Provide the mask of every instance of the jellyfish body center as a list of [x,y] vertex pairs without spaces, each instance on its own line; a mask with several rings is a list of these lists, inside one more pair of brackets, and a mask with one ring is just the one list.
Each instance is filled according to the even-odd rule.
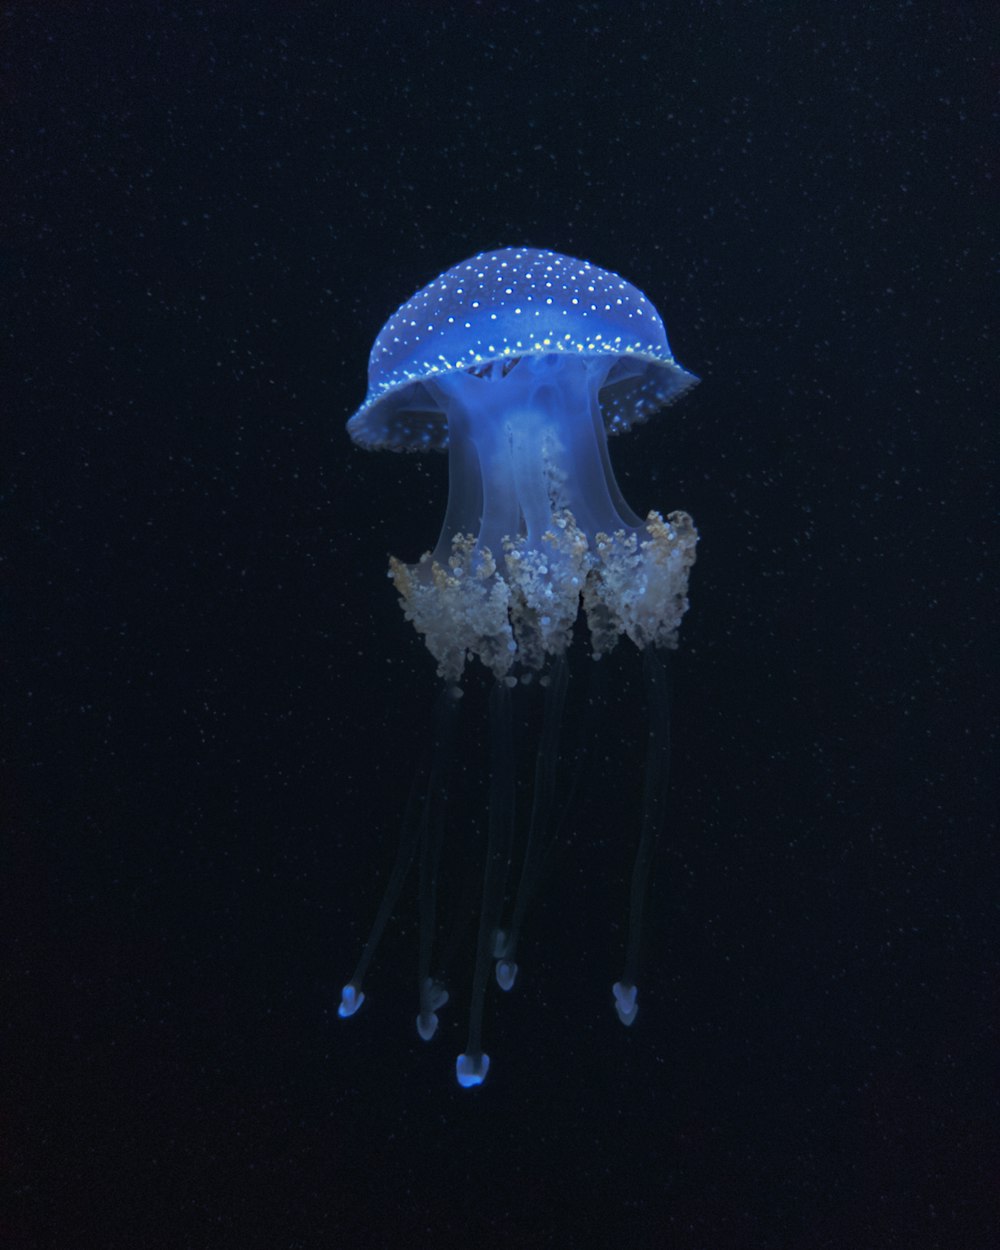
[[523,669],[538,669],[566,648],[582,602],[597,655],[608,650],[624,632],[639,644],[672,645],[686,602],[687,572],[694,558],[695,532],[687,515],[675,513],[666,521],[654,512],[643,522],[626,505],[612,473],[598,394],[612,364],[607,359],[550,355],[491,362],[479,370],[447,375],[428,387],[448,420],[450,500],[437,547],[411,567],[394,560],[390,568],[407,615],[424,638],[446,680],[457,680],[470,653],[501,677],[516,663]]

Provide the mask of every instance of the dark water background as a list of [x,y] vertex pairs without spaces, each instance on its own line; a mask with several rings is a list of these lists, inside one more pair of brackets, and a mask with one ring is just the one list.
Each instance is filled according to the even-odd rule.
[[[522,1246],[974,1248],[998,1245],[995,646],[997,387],[986,283],[998,214],[990,4],[471,3],[9,4],[1,16],[6,188],[0,204],[4,358],[4,539],[3,1172],[0,1242],[13,1250],[131,1247]],[[489,1082],[472,1095],[454,1085],[465,986],[431,1049],[412,1032],[413,919],[404,906],[371,978],[365,1012],[346,1026],[334,1013],[387,869],[434,693],[433,668],[384,579],[387,552],[412,560],[437,537],[446,462],[359,452],[342,428],[364,393],[367,352],[384,319],[419,286],[474,251],[517,243],[554,248],[621,272],[663,313],[677,357],[705,380],[689,399],[611,448],[624,493],[637,510],[687,508],[703,534],[674,679],[674,781],[655,887],[640,1022],[626,1033],[610,1012],[608,986],[618,973],[644,720],[639,664],[624,649],[613,664],[603,767],[594,770],[583,818],[526,937],[519,993],[488,1008]],[[483,687],[468,689],[461,817],[449,871],[482,830]]]

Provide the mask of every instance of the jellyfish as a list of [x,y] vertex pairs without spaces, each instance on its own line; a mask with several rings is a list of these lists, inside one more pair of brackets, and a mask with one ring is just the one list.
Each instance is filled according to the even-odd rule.
[[[463,673],[477,662],[489,675],[489,772],[486,844],[466,1047],[456,1060],[456,1079],[465,1089],[482,1084],[491,1063],[482,1041],[484,1003],[492,969],[499,988],[509,992],[517,982],[519,934],[562,820],[555,801],[557,764],[569,675],[567,656],[582,609],[593,660],[598,663],[625,636],[641,653],[649,714],[639,835],[632,872],[622,977],[612,986],[612,1002],[623,1025],[636,1019],[640,941],[653,851],[665,818],[669,733],[665,655],[676,647],[698,535],[685,512],[635,514],[626,502],[612,472],[607,441],[675,401],[699,381],[674,360],[660,315],[643,293],[615,273],[553,251],[519,247],[481,253],[447,270],[400,307],[379,333],[369,358],[369,393],[346,427],[361,448],[447,452],[449,485],[445,517],[436,546],[411,565],[391,557],[389,571],[404,612],[433,656],[441,684],[432,719],[428,767],[419,774],[385,893],[354,973],[342,992],[339,1016],[352,1017],[365,1000],[363,982],[413,862],[419,860],[418,1034],[429,1042],[450,992],[436,966],[437,890]],[[519,688],[534,681],[545,690],[533,781],[516,887],[510,872],[518,805],[511,705]]]

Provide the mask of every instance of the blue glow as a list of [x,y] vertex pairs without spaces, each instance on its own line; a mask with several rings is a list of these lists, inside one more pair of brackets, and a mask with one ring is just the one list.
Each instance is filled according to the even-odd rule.
[[[439,1032],[438,1010],[448,1002],[448,972],[438,951],[437,868],[446,841],[447,801],[463,674],[477,660],[494,678],[489,697],[489,815],[476,955],[468,1007],[468,1041],[454,1071],[463,1089],[482,1084],[491,1064],[481,1045],[488,983],[510,993],[519,979],[518,942],[526,910],[537,892],[559,830],[559,745],[569,672],[567,656],[582,609],[588,623],[591,655],[598,660],[626,637],[642,652],[649,718],[640,830],[633,876],[623,975],[613,988],[616,1015],[626,1027],[635,1022],[641,921],[650,867],[665,808],[669,730],[662,652],[676,647],[698,535],[686,512],[634,514],[614,479],[607,434],[628,428],[680,396],[698,381],[674,361],[661,319],[648,299],[619,275],[553,252],[522,248],[483,253],[450,269],[407,301],[387,322],[370,353],[368,397],[347,424],[352,438],[363,447],[416,450],[448,449],[449,501],[437,544],[413,565],[390,559],[390,573],[406,616],[420,634],[444,683],[436,701],[422,812],[404,822],[400,845],[383,900],[338,1014],[351,1017],[364,1002],[363,981],[413,861],[421,864],[417,1034],[428,1042]],[[518,685],[534,683],[544,690],[533,802],[519,804],[511,699]],[[524,861],[515,887],[508,873],[515,845],[523,847]],[[529,813],[523,838],[514,836],[519,813]]]
[[459,1085],[463,1088],[471,1088],[482,1084],[486,1077],[490,1066],[490,1059],[488,1055],[481,1053],[477,1055],[467,1054],[459,1055],[456,1060],[456,1075]]
[[625,429],[680,396],[698,381],[674,361],[662,321],[647,296],[616,274],[583,261],[546,250],[510,248],[480,254],[452,268],[414,295],[390,318],[376,340],[370,356],[368,396],[347,425],[353,440],[367,447],[419,450],[448,446],[447,423],[421,383],[430,378],[467,370],[492,360],[547,354],[607,357],[609,379],[601,397],[603,415],[610,431]]

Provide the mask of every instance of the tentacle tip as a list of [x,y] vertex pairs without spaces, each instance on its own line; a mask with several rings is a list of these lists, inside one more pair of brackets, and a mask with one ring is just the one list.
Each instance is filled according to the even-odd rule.
[[338,1007],[338,1016],[344,1020],[354,1015],[364,1002],[366,996],[355,984],[349,984],[343,987],[341,1002]]
[[482,1084],[486,1077],[490,1064],[490,1057],[484,1053],[477,1054],[460,1054],[456,1060],[456,1075],[459,1085],[463,1088],[471,1088]]
[[439,1019],[435,1011],[429,1012],[421,1012],[416,1018],[416,1022],[417,1032],[423,1041],[428,1042],[435,1036],[439,1023]]
[[612,986],[615,1003],[615,1009],[620,1020],[624,1026],[629,1027],[634,1023],[638,1012],[637,999],[637,986],[621,982],[617,982]]
[[420,1011],[416,1020],[418,1034],[425,1041],[430,1041],[436,1033],[439,1021],[436,1012],[449,1002],[449,994],[441,982],[428,977],[421,986],[420,1003]]
[[512,960],[502,959],[497,962],[495,972],[497,984],[502,991],[510,991],[514,986],[518,972],[518,964]]

